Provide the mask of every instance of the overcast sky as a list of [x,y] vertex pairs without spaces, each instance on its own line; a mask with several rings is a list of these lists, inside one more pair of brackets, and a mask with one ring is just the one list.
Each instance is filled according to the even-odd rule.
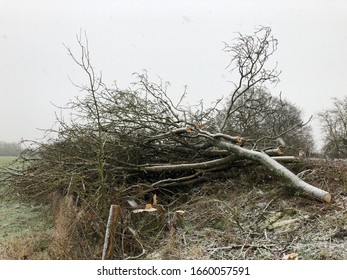
[[[230,73],[225,68],[228,64],[228,55],[222,51],[224,41],[229,42],[236,36],[235,32],[250,34],[260,25],[271,27],[273,34],[279,41],[278,49],[273,58],[282,72],[279,85],[271,91],[276,96],[281,92],[284,97],[301,108],[306,118],[332,105],[331,98],[347,95],[345,91],[347,78],[347,1],[331,0],[324,1],[314,0],[307,1],[303,0],[224,0],[196,1],[130,0],[35,0],[0,0],[0,95],[1,99],[0,124],[0,140],[17,142],[21,139],[36,139],[43,136],[41,129],[49,128],[54,122],[56,109],[51,103],[62,106],[81,93],[70,83],[69,76],[76,84],[85,82],[82,73],[67,54],[64,44],[78,52],[76,36],[82,30],[87,32],[93,65],[103,73],[104,80],[110,87],[115,80],[120,88],[128,87],[133,80],[132,73],[147,69],[154,80],[158,76],[171,83],[170,93],[174,98],[182,93],[184,86],[188,84],[189,102],[194,102],[203,98],[207,104],[219,97],[228,95],[232,89]],[[315,137],[320,133],[317,122],[313,122]]]

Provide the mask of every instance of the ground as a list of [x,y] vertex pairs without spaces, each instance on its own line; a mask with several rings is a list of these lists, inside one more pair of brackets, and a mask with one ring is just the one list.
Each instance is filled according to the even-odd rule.
[[[136,240],[145,249],[124,257],[146,259],[280,259],[291,254],[295,253],[299,259],[347,259],[347,166],[342,162],[319,163],[303,162],[302,163],[288,166],[293,172],[303,174],[305,181],[330,192],[333,196],[333,202],[328,204],[317,201],[289,187],[262,167],[250,166],[229,171],[225,178],[204,183],[203,185],[182,189],[168,196],[168,194],[157,193],[158,204],[163,203],[166,218],[164,227],[146,228],[143,223],[148,217],[155,218],[157,214],[144,213],[141,221],[134,220],[132,226],[139,233]],[[31,205],[8,193],[8,186],[2,185],[1,190],[0,227],[0,259],[40,259],[63,258],[53,252],[52,240],[57,230],[53,225],[50,213],[44,205]],[[173,225],[172,218],[177,210],[183,210],[184,214],[179,223]]]
[[[47,211],[47,207],[41,205],[35,206],[28,203],[25,203],[17,197],[9,192],[9,187],[5,184],[0,182],[0,259],[24,259],[30,256],[40,259],[41,258],[47,258],[45,252],[44,252],[47,247],[47,239],[49,232],[52,232]],[[2,156],[0,159],[0,166],[5,166],[17,158],[15,157]]]

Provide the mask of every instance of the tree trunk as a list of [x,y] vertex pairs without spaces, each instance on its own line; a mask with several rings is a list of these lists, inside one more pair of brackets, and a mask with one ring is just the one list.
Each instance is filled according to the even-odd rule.
[[114,240],[115,232],[118,221],[118,219],[121,213],[121,207],[118,205],[111,205],[109,213],[108,221],[106,229],[104,245],[103,247],[102,260],[110,259],[112,255],[113,251]]
[[261,152],[245,149],[236,145],[230,143],[223,140],[217,140],[213,140],[215,146],[229,151],[240,157],[256,161],[265,166],[275,173],[277,175],[285,179],[290,185],[307,193],[311,196],[322,201],[329,203],[331,202],[331,194],[325,191],[311,185],[305,182],[299,178],[293,173],[283,166],[278,162],[270,157],[266,154]]

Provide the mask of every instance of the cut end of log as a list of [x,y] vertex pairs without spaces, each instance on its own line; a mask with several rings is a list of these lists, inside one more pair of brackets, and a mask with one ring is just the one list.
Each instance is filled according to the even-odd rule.
[[280,147],[279,145],[277,149],[278,155],[282,156],[284,153],[283,147],[280,145]]
[[245,139],[243,137],[239,136],[237,136],[236,141],[237,145],[241,146],[242,147],[245,142]]
[[331,203],[331,200],[332,198],[330,193],[328,193],[324,195],[323,200],[328,203]]

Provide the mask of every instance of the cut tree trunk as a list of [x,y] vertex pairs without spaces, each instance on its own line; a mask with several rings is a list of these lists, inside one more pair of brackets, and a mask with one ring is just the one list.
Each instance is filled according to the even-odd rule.
[[106,260],[111,258],[113,251],[114,242],[115,232],[119,217],[121,214],[121,207],[118,205],[111,205],[110,208],[107,226],[106,229],[104,245],[103,247],[102,260]]
[[268,168],[277,175],[281,177],[287,181],[292,186],[303,191],[313,197],[319,200],[329,203],[331,202],[331,195],[330,193],[311,185],[305,182],[298,177],[293,173],[278,162],[266,154],[261,152],[246,149],[225,141],[225,140],[214,139],[213,144],[221,149],[225,149],[240,157],[252,160],[260,163]]
[[220,159],[218,159],[196,163],[186,163],[178,164],[156,165],[152,166],[144,165],[140,166],[141,171],[152,172],[174,171],[194,170],[199,169],[205,169],[220,166],[224,164],[230,163],[236,159],[235,155],[232,154],[228,156]]
[[[122,166],[114,167],[115,171],[134,173],[145,172],[154,173],[184,171],[196,171],[196,173],[180,178],[166,178],[152,184],[136,184],[133,186],[144,185],[150,188],[156,188],[162,186],[174,186],[185,183],[191,183],[200,180],[201,170],[206,170],[215,171],[219,168],[225,168],[234,162],[238,164],[244,160],[249,160],[260,164],[266,167],[275,174],[282,178],[293,187],[303,191],[316,199],[329,203],[331,202],[331,193],[318,188],[305,182],[278,162],[283,162],[304,161],[304,158],[290,157],[280,156],[284,153],[281,147],[274,149],[269,149],[262,152],[248,149],[241,146],[246,140],[241,137],[233,137],[220,133],[213,134],[207,131],[198,129],[194,137],[204,138],[198,145],[198,149],[201,155],[205,152],[213,153],[217,151],[217,156],[223,156],[225,157],[200,162],[188,163],[182,159],[170,164],[149,164]],[[184,137],[192,131],[190,128],[181,128],[152,137],[147,141],[153,141],[157,139],[164,139],[172,135]],[[177,147],[173,144],[173,153]],[[269,155],[275,155],[274,159]],[[214,147],[218,150],[209,149]]]

